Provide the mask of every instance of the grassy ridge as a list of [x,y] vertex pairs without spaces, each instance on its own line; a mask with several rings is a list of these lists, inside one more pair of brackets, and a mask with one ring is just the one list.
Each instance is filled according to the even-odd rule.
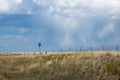
[[46,54],[38,55],[40,54],[32,55],[2,55],[1,53],[0,58],[0,80],[120,80],[120,53],[118,52],[80,52],[82,53],[76,52],[78,53],[73,52],[71,53],[65,53],[59,54],[61,53],[55,54]]

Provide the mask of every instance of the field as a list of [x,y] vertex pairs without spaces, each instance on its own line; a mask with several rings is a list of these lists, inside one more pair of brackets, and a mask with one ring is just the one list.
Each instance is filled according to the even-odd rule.
[[22,53],[18,54],[12,53],[0,53],[0,80],[120,80],[120,52],[104,52],[101,51],[97,52],[74,52],[58,53],[54,53],[43,54],[31,53]]

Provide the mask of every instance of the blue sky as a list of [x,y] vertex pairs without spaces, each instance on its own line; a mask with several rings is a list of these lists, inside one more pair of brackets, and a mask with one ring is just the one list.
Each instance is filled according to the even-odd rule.
[[120,32],[120,0],[0,0],[0,51],[8,51],[12,52],[19,51],[38,51],[38,42],[41,42],[42,44],[41,48],[43,52],[47,50],[51,51],[55,50],[57,51],[63,48],[64,50],[68,50],[70,48],[77,50],[82,46],[85,49],[89,49],[87,48],[92,47],[96,49],[100,49],[102,45],[106,47],[105,48],[110,50],[114,50],[116,45],[120,45],[120,36],[119,38]]

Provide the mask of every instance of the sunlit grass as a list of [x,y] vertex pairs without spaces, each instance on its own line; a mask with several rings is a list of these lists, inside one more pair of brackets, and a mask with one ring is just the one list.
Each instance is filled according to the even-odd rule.
[[3,53],[0,54],[0,80],[120,80],[120,52],[106,52],[100,51],[98,52],[73,52],[51,53],[46,54],[32,53],[10,53],[7,54]]

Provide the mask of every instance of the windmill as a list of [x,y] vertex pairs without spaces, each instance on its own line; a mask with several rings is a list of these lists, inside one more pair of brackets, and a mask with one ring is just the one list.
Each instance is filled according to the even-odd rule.
[[40,43],[38,43],[39,51],[41,54],[40,48],[42,44]]

